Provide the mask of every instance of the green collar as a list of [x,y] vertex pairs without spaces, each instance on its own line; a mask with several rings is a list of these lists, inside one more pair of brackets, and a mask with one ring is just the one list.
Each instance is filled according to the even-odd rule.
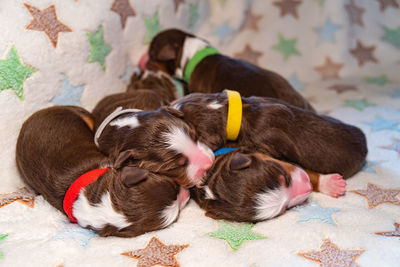
[[216,54],[219,54],[218,50],[216,48],[212,47],[207,47],[205,48],[200,50],[196,52],[194,56],[188,61],[184,70],[183,80],[188,83],[190,79],[190,77],[193,71],[199,62],[203,60],[205,57]]

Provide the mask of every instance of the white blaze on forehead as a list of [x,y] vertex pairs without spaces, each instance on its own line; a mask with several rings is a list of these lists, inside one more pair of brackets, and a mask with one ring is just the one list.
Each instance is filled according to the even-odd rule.
[[80,226],[85,227],[90,226],[96,229],[101,229],[108,224],[120,229],[130,226],[131,224],[123,214],[119,212],[114,209],[112,204],[109,192],[104,193],[101,198],[100,202],[93,205],[89,203],[89,202],[84,193],[86,189],[82,189],[77,199],[73,205],[73,214]]
[[255,219],[260,220],[265,220],[276,216],[285,208],[287,203],[289,199],[287,194],[284,190],[280,189],[274,189],[276,190],[271,190],[260,193],[256,195],[256,214]]
[[175,126],[170,126],[168,132],[164,133],[165,142],[169,145],[169,148],[179,153],[181,153],[187,156],[194,150],[197,150],[197,145],[183,128]]
[[167,206],[162,212],[161,215],[162,223],[162,227],[166,227],[172,223],[176,220],[179,214],[180,209],[180,205],[178,200],[174,201],[173,201],[171,205]]
[[224,106],[216,101],[214,101],[212,102],[207,105],[208,108],[213,109],[218,109]]
[[136,115],[137,114],[133,114],[135,115],[129,116],[112,121],[109,125],[112,126],[116,126],[120,128],[127,126],[128,126],[133,129],[140,125],[140,123]]
[[180,62],[180,66],[176,69],[175,74],[176,77],[181,78],[183,77],[183,70],[188,61],[200,50],[210,46],[208,42],[199,38],[195,37],[186,37],[184,41],[183,48],[182,57]]
[[[209,148],[204,144],[200,142],[195,143],[188,134],[183,128],[175,126],[170,126],[168,132],[164,133],[165,143],[169,144],[169,149],[171,149],[178,153],[182,154],[189,158],[189,163],[186,169],[187,175],[189,179],[191,179],[194,184],[201,182],[198,178],[198,171],[204,171],[204,159],[208,158],[212,162],[214,159],[214,155],[210,148]],[[191,160],[194,159],[194,162]]]

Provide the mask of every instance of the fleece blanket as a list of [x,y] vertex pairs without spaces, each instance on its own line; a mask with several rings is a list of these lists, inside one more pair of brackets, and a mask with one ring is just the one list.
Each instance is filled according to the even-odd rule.
[[[209,0],[148,0],[0,0],[0,139],[0,266],[274,266],[400,266],[400,5],[398,0]],[[286,212],[277,218],[255,224],[235,223],[213,220],[204,216],[204,212],[192,201],[181,213],[178,221],[166,229],[147,233],[135,238],[99,237],[96,233],[69,222],[66,216],[54,209],[40,196],[35,195],[25,188],[15,167],[15,144],[22,122],[36,110],[53,105],[75,104],[90,109],[105,95],[124,91],[130,76],[135,70],[139,58],[154,35],[161,30],[174,26],[193,32],[207,39],[223,53],[243,59],[280,73],[321,112],[360,127],[367,136],[369,152],[366,164],[359,173],[347,180],[347,193],[337,199],[314,192],[307,202]]]

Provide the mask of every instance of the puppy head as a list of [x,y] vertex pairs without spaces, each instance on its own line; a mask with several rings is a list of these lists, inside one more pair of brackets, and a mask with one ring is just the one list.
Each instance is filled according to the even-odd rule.
[[239,221],[254,222],[265,220],[276,216],[282,213],[288,208],[304,201],[313,189],[306,173],[301,169],[291,164],[273,159],[265,155],[257,153],[249,153],[231,152],[217,157],[213,166],[209,171],[206,180],[204,184],[194,189],[194,198],[201,208],[205,209],[207,216],[217,219],[223,219]]
[[212,150],[216,150],[225,142],[226,136],[226,123],[228,108],[228,101],[225,93],[205,94],[197,93],[193,93],[179,99],[171,104],[171,107],[180,111],[184,114],[184,120],[194,126],[201,142],[207,144]]
[[182,51],[184,42],[186,37],[194,37],[193,35],[182,31],[177,29],[170,29],[161,32],[155,36],[151,42],[148,53],[148,60],[145,65],[147,69],[154,70],[160,70],[169,74],[174,75],[177,68],[183,66],[180,66],[180,62],[182,55]]
[[162,105],[167,105],[173,101],[177,98],[177,88],[174,82],[170,76],[160,71],[145,70],[139,73],[135,73],[132,75],[130,83],[127,90],[129,92],[134,91],[136,92],[141,89],[149,89],[155,92],[159,95],[162,100]]
[[74,213],[80,225],[93,228],[98,231],[101,236],[107,236],[112,235],[124,237],[131,237],[167,227],[176,220],[181,210],[189,199],[189,194],[187,189],[182,189],[175,183],[171,180],[138,167],[132,166],[125,166],[119,169],[109,169],[106,180],[106,190],[99,194],[88,186],[85,193],[91,201],[97,205],[86,205],[92,208],[84,209],[85,205],[81,196],[74,205]]
[[197,140],[197,135],[193,128],[183,121],[179,116],[182,116],[181,112],[167,107],[156,111],[144,112],[132,112],[118,116],[111,121],[104,129],[97,140],[98,147],[102,152],[115,158],[115,164],[117,167],[132,163],[138,164],[141,167],[157,174],[169,177],[183,186],[189,187],[199,183],[207,170],[211,167],[214,157],[212,151],[205,145]]

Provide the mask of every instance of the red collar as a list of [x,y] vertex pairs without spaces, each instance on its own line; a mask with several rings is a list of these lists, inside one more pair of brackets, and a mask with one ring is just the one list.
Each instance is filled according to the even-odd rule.
[[65,212],[72,222],[77,222],[76,218],[74,217],[72,213],[72,209],[73,205],[81,190],[82,189],[96,180],[108,170],[108,168],[102,168],[100,169],[95,169],[85,173],[75,180],[68,189],[64,197],[63,204],[63,208]]

